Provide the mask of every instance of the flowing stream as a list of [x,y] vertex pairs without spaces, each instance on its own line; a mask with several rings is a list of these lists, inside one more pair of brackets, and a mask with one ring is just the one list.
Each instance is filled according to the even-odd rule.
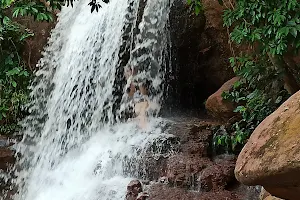
[[161,128],[165,121],[155,116],[150,116],[146,130],[139,129],[135,120],[127,121],[123,115],[129,105],[124,94],[126,81],[123,77],[124,66],[138,66],[140,70],[138,76],[150,81],[153,92],[150,97],[153,102],[160,103],[163,92],[163,81],[169,60],[168,47],[168,17],[171,4],[170,0],[111,0],[109,4],[103,4],[98,13],[90,13],[89,0],[80,0],[72,7],[64,7],[59,15],[59,21],[52,33],[42,58],[38,65],[39,69],[36,73],[36,78],[32,85],[32,101],[29,106],[31,114],[23,123],[24,129],[24,139],[16,147],[21,156],[16,164],[15,171],[17,177],[14,182],[19,192],[14,196],[14,200],[113,200],[124,199],[126,192],[126,186],[132,178],[143,178],[143,174],[137,172],[139,163],[133,160],[139,160],[156,139],[170,137]]

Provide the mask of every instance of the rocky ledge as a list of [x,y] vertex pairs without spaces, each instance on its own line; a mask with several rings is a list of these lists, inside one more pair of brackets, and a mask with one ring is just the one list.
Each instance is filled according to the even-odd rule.
[[257,191],[254,198],[248,196],[254,194],[246,187],[238,183],[234,176],[234,172],[236,157],[235,155],[213,155],[212,139],[213,137],[213,128],[221,124],[209,119],[200,120],[196,118],[190,119],[179,118],[181,119],[173,119],[169,127],[168,132],[174,135],[174,138],[178,138],[179,142],[175,151],[167,156],[154,160],[149,159],[143,162],[152,161],[153,164],[143,165],[145,171],[152,172],[156,175],[148,174],[145,178],[150,181],[143,185],[137,180],[132,181],[128,186],[128,190],[126,200],[162,200],[166,199],[179,200],[194,200],[199,199],[208,200],[216,199],[220,200],[257,199]]

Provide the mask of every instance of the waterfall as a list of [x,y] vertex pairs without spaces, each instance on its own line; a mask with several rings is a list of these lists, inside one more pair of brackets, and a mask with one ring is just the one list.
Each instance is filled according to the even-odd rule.
[[126,186],[131,178],[138,178],[143,175],[137,172],[139,162],[133,161],[141,159],[147,148],[158,138],[169,137],[161,128],[165,121],[155,116],[149,116],[149,123],[146,130],[140,130],[135,120],[127,121],[122,114],[130,104],[125,99],[126,82],[123,76],[124,67],[133,65],[138,66],[140,71],[137,76],[150,80],[152,92],[149,98],[159,104],[163,93],[163,80],[169,64],[168,43],[168,17],[171,4],[170,0],[111,0],[109,4],[103,4],[98,13],[90,13],[89,0],[80,0],[72,7],[63,7],[58,19],[58,23],[52,32],[48,44],[38,65],[39,69],[36,73],[36,77],[32,84],[31,102],[29,106],[31,114],[23,121],[24,133],[24,139],[15,147],[20,156],[14,170],[16,178],[14,182],[19,192],[14,196],[14,200],[113,200],[124,199]]

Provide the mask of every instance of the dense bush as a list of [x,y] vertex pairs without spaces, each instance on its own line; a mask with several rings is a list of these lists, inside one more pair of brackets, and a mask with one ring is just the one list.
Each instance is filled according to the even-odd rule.
[[49,21],[53,19],[51,9],[57,8],[57,2],[54,7],[49,7],[45,4],[39,1],[28,1],[24,0],[20,1],[6,0],[2,0],[0,4],[0,133],[7,134],[14,132],[18,129],[17,123],[24,115],[23,107],[28,101],[28,93],[29,95],[28,85],[30,81],[31,74],[22,58],[22,53],[26,39],[33,36],[35,34],[25,27],[17,23],[14,19],[15,18],[20,16],[31,15],[37,20],[42,21],[46,20]]
[[231,2],[232,7],[225,10],[223,18],[224,24],[230,32],[230,38],[237,46],[242,45],[248,49],[249,54],[243,54],[230,58],[231,65],[235,73],[240,79],[234,86],[232,90],[224,93],[223,98],[233,101],[238,105],[234,112],[240,113],[240,118],[231,125],[223,127],[216,131],[214,139],[216,146],[224,146],[228,149],[235,150],[237,146],[241,148],[258,124],[277,108],[280,104],[288,98],[289,94],[293,94],[300,89],[298,75],[300,70],[292,59],[287,60],[287,58],[297,54],[300,47],[300,2],[296,0],[265,0],[261,1],[255,0],[239,0]]

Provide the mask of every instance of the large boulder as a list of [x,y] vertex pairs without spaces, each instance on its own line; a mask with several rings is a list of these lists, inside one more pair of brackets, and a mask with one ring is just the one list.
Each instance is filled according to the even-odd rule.
[[299,199],[300,185],[300,131],[300,91],[291,97],[274,112],[263,121],[255,130],[252,134],[249,140],[243,149],[239,156],[236,164],[235,173],[236,178],[241,182],[247,185],[262,185],[271,194],[281,198],[292,200]]
[[234,103],[228,100],[224,100],[222,96],[222,93],[226,91],[228,91],[232,88],[234,83],[240,79],[238,77],[234,77],[222,85],[220,89],[218,90],[207,99],[205,106],[209,114],[218,119],[222,119],[220,120],[226,121],[233,117],[236,114],[232,111],[234,111],[235,107]]
[[200,176],[199,177],[201,185],[201,191],[211,191],[224,190],[226,187],[228,185],[236,180],[234,176],[234,172],[235,160],[228,161],[226,160],[221,161],[223,162],[217,163],[212,164],[214,165],[209,166],[202,171]]
[[133,180],[128,184],[127,189],[127,191],[125,200],[146,200],[148,196],[148,194],[144,192],[143,193],[143,188],[141,182],[138,180]]

